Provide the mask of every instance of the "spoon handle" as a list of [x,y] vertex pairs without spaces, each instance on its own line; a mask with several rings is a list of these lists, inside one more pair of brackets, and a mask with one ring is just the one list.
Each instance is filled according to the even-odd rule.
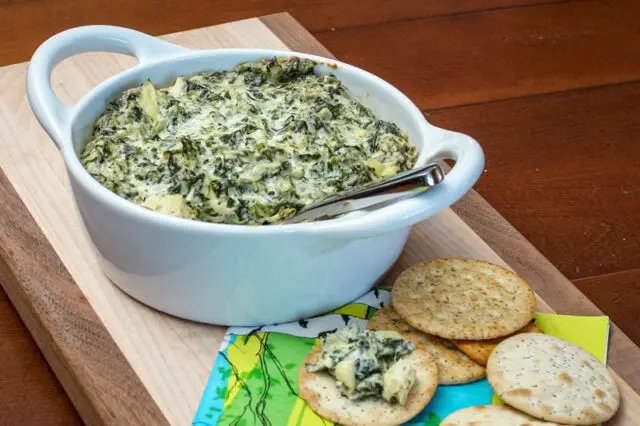
[[383,204],[387,204],[416,195],[439,184],[444,178],[444,173],[441,167],[436,163],[431,163],[390,177],[328,198],[313,204],[301,210],[294,216],[284,221],[283,224],[291,224],[309,221],[328,219],[350,212]]

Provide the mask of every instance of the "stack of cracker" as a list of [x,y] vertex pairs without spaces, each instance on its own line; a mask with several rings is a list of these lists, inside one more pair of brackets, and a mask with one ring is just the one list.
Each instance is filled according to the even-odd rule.
[[436,357],[440,371],[440,384],[457,384],[466,383],[485,377],[485,368],[491,351],[507,336],[522,332],[539,331],[532,323],[536,305],[535,295],[526,282],[513,273],[499,266],[480,261],[461,259],[441,259],[414,266],[401,274],[394,285],[392,292],[392,307],[384,307],[369,323],[370,329],[389,329],[397,331],[417,345],[425,347]]
[[608,421],[619,407],[619,392],[615,382],[603,365],[582,348],[558,338],[542,334],[533,323],[537,299],[528,284],[511,271],[483,261],[460,259],[440,259],[414,266],[401,274],[392,290],[392,307],[385,307],[370,321],[369,327],[380,330],[388,329],[397,331],[417,346],[426,349],[435,357],[438,366],[440,384],[459,384],[476,380],[486,375],[494,390],[509,406],[486,406],[472,407],[453,413],[441,425],[526,425],[559,424],[588,425]]
[[[418,414],[430,401],[438,385],[464,384],[486,377],[494,390],[507,405],[474,406],[454,412],[441,422],[443,426],[465,425],[485,426],[592,425],[610,420],[619,407],[619,392],[616,384],[604,365],[583,349],[559,338],[543,334],[533,323],[536,306],[536,296],[527,283],[510,270],[483,261],[463,259],[440,259],[414,266],[401,274],[392,288],[392,306],[385,306],[368,323],[369,328],[379,331],[388,330],[396,331],[417,347],[409,359],[418,372],[417,382],[410,391],[407,406],[393,405],[381,400],[349,401],[337,391],[334,380],[327,375],[311,374],[301,367],[299,381],[301,395],[321,416],[347,426],[374,425],[398,425]],[[312,362],[317,355],[317,348],[307,357]]]

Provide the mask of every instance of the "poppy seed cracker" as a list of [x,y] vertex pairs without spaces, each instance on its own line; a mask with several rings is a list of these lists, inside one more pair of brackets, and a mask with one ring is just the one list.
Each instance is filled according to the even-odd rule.
[[[511,336],[510,334],[509,336],[486,340],[452,340],[453,344],[461,351],[474,361],[482,366],[486,366],[491,353],[500,342]],[[534,323],[529,323],[514,334],[529,333],[527,332],[542,333],[542,331],[536,327]]]
[[564,424],[585,425],[597,424],[609,420],[619,408],[620,398],[618,387],[605,366],[585,350],[574,344],[554,336],[535,333],[525,333],[508,338],[499,344],[490,356],[487,366],[488,379],[495,392],[508,404],[537,418]]
[[518,411],[506,405],[488,405],[486,406],[474,406],[461,409],[447,416],[440,424],[440,426],[494,426],[498,425],[521,426],[559,426],[559,424],[540,421],[524,413]]

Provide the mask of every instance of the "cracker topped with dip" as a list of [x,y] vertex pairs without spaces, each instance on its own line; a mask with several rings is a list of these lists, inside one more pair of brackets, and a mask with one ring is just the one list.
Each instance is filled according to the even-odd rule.
[[399,425],[417,415],[432,398],[438,383],[438,370],[434,359],[429,353],[401,337],[398,333],[390,331],[380,332],[360,328],[356,325],[351,325],[325,337],[324,342],[310,353],[300,370],[299,379],[300,394],[314,410],[323,417],[346,426],[354,426],[371,424],[386,425]]

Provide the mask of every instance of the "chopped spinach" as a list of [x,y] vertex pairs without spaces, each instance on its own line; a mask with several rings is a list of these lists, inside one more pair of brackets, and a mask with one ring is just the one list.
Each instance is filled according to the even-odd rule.
[[91,137],[83,150],[81,161],[90,174],[104,186],[135,203],[160,212],[203,221],[255,225],[274,223],[290,216],[311,203],[361,184],[365,184],[413,167],[416,159],[416,150],[396,124],[379,119],[366,107],[352,97],[335,76],[314,74],[315,62],[294,57],[268,59],[240,64],[233,71],[209,72],[177,78],[169,87],[157,88],[149,81],[141,86],[126,91],[109,103],[105,112],[96,120]]

